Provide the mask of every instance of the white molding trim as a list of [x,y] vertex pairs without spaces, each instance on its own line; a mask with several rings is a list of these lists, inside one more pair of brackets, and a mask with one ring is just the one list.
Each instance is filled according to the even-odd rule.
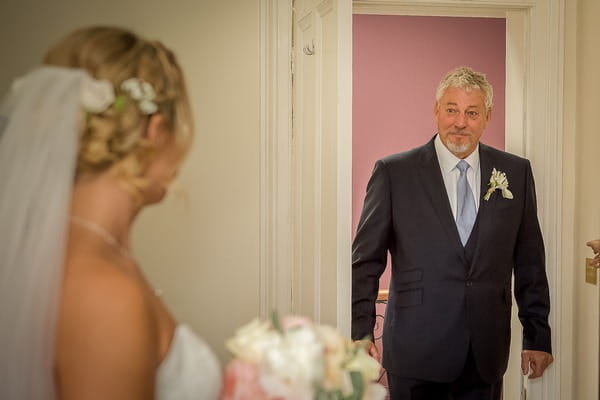
[[[563,151],[564,39],[565,22],[564,18],[565,0],[538,0],[531,9],[530,15],[529,46],[527,72],[527,116],[525,154],[531,161],[535,172],[538,197],[538,213],[544,236],[546,251],[547,270],[551,301],[553,305],[550,316],[550,324],[553,330],[553,352],[556,360],[553,366],[547,370],[542,380],[529,381],[527,398],[535,400],[549,400],[560,399],[561,391],[561,367],[571,355],[572,349],[560,348],[563,341],[563,326],[572,324],[571,315],[562,315],[562,303],[564,297],[570,298],[573,287],[562,286],[562,270],[560,266],[562,254],[563,232],[562,221]],[[565,334],[569,334],[569,330],[565,329]]]
[[292,130],[291,84],[292,12],[291,0],[260,0],[260,7],[260,155],[260,221],[259,312],[261,318],[268,318],[273,310],[278,310],[281,315],[291,312],[292,274],[291,267],[291,235],[290,216],[291,192],[290,165],[291,161],[290,148],[290,137]]
[[527,42],[527,34],[528,14],[527,10],[518,10],[516,11],[507,11],[505,16],[506,20],[506,62],[505,115],[505,149],[509,152],[523,156],[525,155],[525,119],[523,115],[525,109],[526,93],[526,84]]
[[[506,11],[505,15],[506,21],[506,55],[505,121],[505,150],[525,157],[526,117],[526,84],[527,46],[529,9],[520,9],[516,10]],[[522,343],[522,335],[518,334],[522,328],[518,316],[518,308],[513,297],[511,325],[512,336],[508,368],[504,377],[504,383],[503,394],[506,399],[525,399],[525,382],[520,367],[520,362]]]
[[496,17],[501,18],[505,17],[507,12],[527,9],[533,5],[536,1],[504,1],[484,0],[476,1],[454,0],[449,1],[439,0],[424,1],[414,0],[410,1],[398,0],[353,0],[354,13],[359,14],[396,15],[430,16],[485,17]]
[[[322,251],[323,245],[322,218],[323,196],[323,123],[322,98],[320,94],[322,87],[324,48],[322,30],[323,20],[326,14],[331,11],[331,1],[325,0],[317,3],[313,11],[308,14],[312,16],[313,25],[310,33],[308,28],[302,29],[305,35],[312,36],[315,53],[312,57],[315,65],[313,87],[317,94],[315,98],[313,121],[312,129],[313,133],[312,141],[314,145],[313,149],[304,153],[307,154],[313,152],[313,179],[312,184],[314,203],[312,208],[314,213],[312,222],[313,230],[313,258],[309,265],[296,265],[295,268],[312,268],[313,301],[313,317],[315,321],[321,323],[322,319],[322,294],[323,256]],[[302,297],[306,298],[305,286],[300,292]],[[294,133],[301,135],[305,134],[304,130],[300,129]],[[296,194],[302,197],[304,191],[300,190]],[[297,158],[305,161],[304,155]],[[299,237],[294,236],[292,240],[298,240]]]
[[338,7],[338,36],[350,38],[346,40],[338,39],[338,58],[337,95],[338,99],[337,120],[338,127],[337,150],[337,179],[338,185],[337,210],[337,277],[338,281],[337,290],[337,327],[341,333],[349,337],[351,333],[351,311],[352,259],[351,255],[352,237],[352,84],[352,5]]
[[561,283],[559,297],[561,301],[560,308],[560,315],[557,319],[561,324],[561,346],[557,348],[560,359],[560,369],[557,375],[561,381],[561,399],[573,399],[575,392],[574,354],[577,350],[575,344],[574,328],[575,316],[575,279],[579,277],[576,273],[577,269],[570,266],[577,265],[575,261],[576,215],[577,163],[576,128],[577,90],[576,83],[577,57],[577,39],[576,14],[577,4],[573,2],[564,3],[565,26],[564,49],[565,69],[563,73],[564,77],[564,104],[562,173],[561,186],[563,191],[562,204],[562,226],[561,259],[556,261],[561,263],[561,267],[558,271],[557,281]]

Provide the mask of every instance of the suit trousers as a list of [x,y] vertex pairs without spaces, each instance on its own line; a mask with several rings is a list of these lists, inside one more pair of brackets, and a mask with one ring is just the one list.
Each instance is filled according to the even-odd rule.
[[491,384],[483,381],[479,374],[473,356],[472,351],[469,347],[469,352],[463,370],[457,379],[452,382],[433,382],[402,377],[388,373],[387,375],[390,394],[390,400],[500,400],[502,391],[502,378],[498,381]]

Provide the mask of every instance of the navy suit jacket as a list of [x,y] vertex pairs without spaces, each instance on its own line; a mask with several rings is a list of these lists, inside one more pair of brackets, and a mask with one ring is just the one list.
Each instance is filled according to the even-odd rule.
[[[385,269],[388,251],[391,256],[391,280],[383,334],[383,365],[389,372],[403,377],[440,382],[451,382],[461,373],[470,345],[479,371],[483,379],[491,383],[497,381],[505,372],[509,355],[512,294],[511,279],[514,274],[514,292],[523,329],[523,348],[551,352],[551,336],[548,318],[550,308],[543,240],[537,217],[535,189],[529,160],[480,144],[481,197],[474,227],[465,248],[461,243],[446,191],[432,138],[427,145],[377,161],[368,185],[364,205],[353,246],[352,337],[356,340],[372,334],[375,321],[375,303],[379,286],[379,279]],[[496,190],[487,201],[483,200],[493,168],[506,173],[513,199],[503,198],[500,190]]]

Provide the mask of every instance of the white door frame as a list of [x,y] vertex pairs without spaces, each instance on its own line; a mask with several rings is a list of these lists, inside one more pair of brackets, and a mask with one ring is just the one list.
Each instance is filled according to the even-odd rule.
[[282,314],[288,314],[291,310],[292,271],[291,266],[292,230],[290,225],[291,217],[291,151],[292,114],[291,91],[292,84],[291,67],[292,29],[292,0],[260,0],[260,58],[261,62],[260,75],[260,197],[260,253],[259,306],[261,318],[268,318],[275,309]]
[[[571,393],[571,387],[561,387],[561,383],[571,386],[570,372],[560,366],[571,365],[571,348],[561,348],[561,343],[570,343],[572,335],[572,315],[568,311],[573,289],[560,283],[564,280],[559,265],[562,255],[562,170],[564,31],[564,0],[363,0],[354,2],[355,12],[418,15],[506,17],[507,23],[506,149],[531,160],[536,178],[539,214],[546,245],[547,269],[553,308],[549,319],[553,330],[553,351],[556,361],[543,378],[529,384],[528,399],[545,400],[560,399],[561,393]],[[291,245],[290,206],[291,200],[290,175],[290,138],[292,125],[291,90],[292,0],[261,0],[261,219],[260,304],[261,316],[267,316],[274,308],[285,314],[291,310]],[[339,274],[337,311],[339,328],[345,333],[349,333],[350,303],[350,274]],[[348,165],[339,164],[338,178],[351,188],[351,131],[348,130],[346,141],[338,150]],[[340,199],[339,210],[333,210],[341,217],[340,225],[350,226],[352,196]],[[340,241],[337,254],[350,254],[347,241]],[[351,32],[351,18],[340,23],[348,24],[346,31]],[[351,86],[342,92],[351,96]]]

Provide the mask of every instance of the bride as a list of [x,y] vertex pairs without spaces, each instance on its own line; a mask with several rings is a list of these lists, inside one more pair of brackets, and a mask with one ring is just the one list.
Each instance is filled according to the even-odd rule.
[[15,82],[0,108],[0,303],[0,398],[7,400],[28,399],[217,399],[221,388],[221,370],[212,351],[184,325],[177,323],[148,283],[130,251],[130,228],[141,208],[162,200],[192,140],[192,119],[182,72],[172,52],[156,41],[149,41],[122,29],[97,27],[76,30],[49,51],[42,65]]

